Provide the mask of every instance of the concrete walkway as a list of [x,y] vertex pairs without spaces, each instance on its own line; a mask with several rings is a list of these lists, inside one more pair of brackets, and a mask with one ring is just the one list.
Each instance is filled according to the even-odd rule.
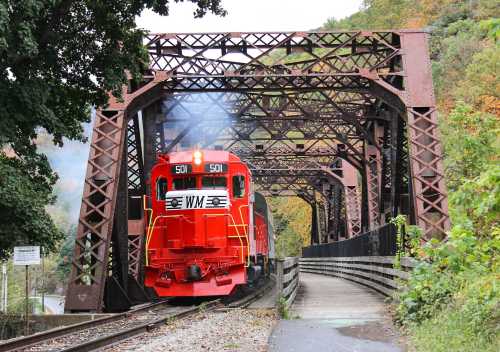
[[269,352],[276,352],[330,352],[401,352],[405,350],[397,345],[399,337],[386,314],[387,307],[384,301],[384,297],[374,291],[349,281],[328,276],[305,273],[301,273],[299,291],[290,313],[297,319],[281,320],[274,329],[269,340]]

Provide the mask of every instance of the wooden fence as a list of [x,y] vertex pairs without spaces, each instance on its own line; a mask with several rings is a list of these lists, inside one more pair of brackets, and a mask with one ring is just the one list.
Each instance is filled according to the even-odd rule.
[[276,273],[278,292],[286,301],[286,308],[290,307],[294,300],[299,286],[299,257],[291,257],[283,259],[276,259]]
[[395,257],[389,256],[363,256],[359,257],[333,257],[311,258],[300,258],[300,272],[306,272],[334,276],[350,280],[372,288],[388,296],[392,296],[395,290],[399,289],[399,285],[398,281],[408,279],[410,271],[417,265],[417,261],[411,258],[403,257],[400,261],[400,268],[396,269],[394,267]]

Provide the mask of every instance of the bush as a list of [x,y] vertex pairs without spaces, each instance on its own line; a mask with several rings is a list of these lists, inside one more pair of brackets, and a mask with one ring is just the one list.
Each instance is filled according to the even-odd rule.
[[453,227],[448,242],[439,244],[435,242],[426,245],[423,250],[424,255],[423,262],[415,268],[404,291],[399,294],[399,304],[397,308],[397,320],[409,329],[416,351],[493,351],[498,342],[500,295],[497,283],[500,273],[498,269],[499,263],[498,255],[500,248],[500,229],[496,227],[488,238],[479,238],[472,232],[459,227]]
[[454,223],[447,242],[441,243],[433,241],[424,246],[420,252],[422,263],[416,267],[407,283],[406,289],[399,294],[399,304],[397,308],[397,320],[409,329],[412,341],[417,351],[494,351],[498,345],[499,308],[500,295],[497,283],[499,277],[500,229],[499,225],[500,209],[500,168],[496,166],[488,166],[486,171],[472,180],[465,180],[451,196],[450,201]]
[[[461,80],[457,86],[455,94],[456,98],[466,102],[484,111],[489,111],[494,113],[499,109],[497,105],[500,99],[500,65],[498,65],[498,59],[500,56],[500,45],[496,45],[486,48],[475,54],[465,71],[465,79]],[[500,34],[490,34],[496,36]]]
[[287,320],[291,318],[289,309],[288,308],[286,302],[286,298],[280,295],[278,298],[277,303],[277,308],[279,316],[283,319]]
[[497,284],[498,278],[496,274],[490,274],[485,276],[471,277],[469,282],[461,292],[456,295],[456,299],[453,304],[436,313],[432,318],[425,320],[420,324],[412,324],[411,328],[412,334],[411,340],[417,351],[429,351],[438,352],[461,351],[465,352],[474,351],[491,352],[500,350],[500,344],[498,336],[499,316],[499,294]]
[[406,290],[401,293],[399,297],[401,303],[398,308],[398,315],[402,323],[414,322],[417,323],[429,318],[437,311],[447,304],[454,293],[458,291],[464,282],[462,274],[469,263],[475,259],[475,248],[477,244],[474,236],[466,232],[453,235],[448,243],[436,246],[436,242],[432,242],[423,249],[425,260],[415,268],[407,284]]
[[485,238],[494,238],[495,231],[500,225],[500,166],[486,166],[487,170],[481,176],[469,181],[465,181],[458,191],[450,195],[450,203],[453,207],[451,213],[453,221],[456,227],[463,228],[474,232],[477,236]]

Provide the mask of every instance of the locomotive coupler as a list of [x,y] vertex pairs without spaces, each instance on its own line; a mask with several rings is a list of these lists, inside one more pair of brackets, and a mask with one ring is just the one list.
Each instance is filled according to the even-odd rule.
[[188,281],[197,281],[201,279],[202,277],[202,271],[199,265],[195,264],[194,264],[187,266],[187,277]]

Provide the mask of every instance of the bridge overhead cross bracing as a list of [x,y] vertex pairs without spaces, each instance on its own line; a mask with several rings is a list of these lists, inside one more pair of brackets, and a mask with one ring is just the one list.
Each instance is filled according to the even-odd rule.
[[255,177],[256,187],[266,195],[297,195],[311,205],[318,227],[312,238],[313,242],[324,242],[353,236],[385,222],[390,217],[400,213],[407,214],[411,222],[423,227],[426,237],[443,236],[449,224],[442,160],[428,54],[426,33],[417,31],[345,32],[213,33],[148,34],[144,41],[150,57],[150,69],[139,83],[131,81],[128,87],[124,87],[122,100],[110,97],[109,105],[98,110],[95,119],[66,308],[71,311],[100,311],[130,304],[138,290],[132,286],[140,281],[145,219],[142,210],[142,197],[149,192],[148,176],[157,154],[193,145],[209,148],[222,148],[233,152],[248,163]]

